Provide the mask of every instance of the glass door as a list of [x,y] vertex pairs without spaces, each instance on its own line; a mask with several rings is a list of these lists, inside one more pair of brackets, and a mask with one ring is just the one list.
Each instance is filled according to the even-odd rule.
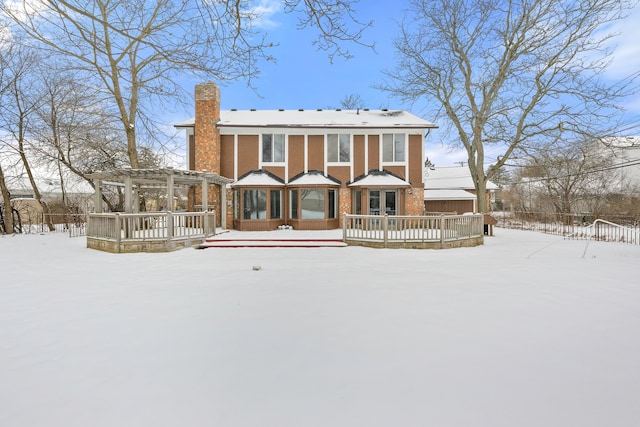
[[368,191],[369,195],[369,215],[379,215],[381,214],[380,197],[380,190],[370,190]]
[[397,211],[397,190],[369,190],[369,215],[396,215]]
[[394,190],[386,190],[384,191],[385,195],[384,200],[385,204],[384,208],[385,208],[384,212],[388,215],[396,215],[397,210],[396,209],[396,191]]

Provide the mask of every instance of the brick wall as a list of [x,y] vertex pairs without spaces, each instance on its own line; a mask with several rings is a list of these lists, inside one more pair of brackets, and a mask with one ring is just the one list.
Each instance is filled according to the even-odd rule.
[[[221,170],[220,156],[221,152],[221,140],[217,124],[220,117],[220,90],[213,82],[195,85],[195,108],[194,143],[195,149],[193,154],[195,170],[200,171],[206,171],[220,174]],[[221,223],[220,190],[218,186],[208,186],[208,206],[216,210],[217,224]],[[195,204],[202,205],[200,187],[195,190]]]
[[220,137],[217,122],[220,117],[220,93],[219,88],[212,82],[196,85],[195,90],[195,124],[194,128],[196,149],[195,152],[195,166],[196,170],[220,173]]
[[[424,209],[424,187],[413,187],[406,193],[406,215],[423,215]],[[410,190],[412,194],[408,194]]]

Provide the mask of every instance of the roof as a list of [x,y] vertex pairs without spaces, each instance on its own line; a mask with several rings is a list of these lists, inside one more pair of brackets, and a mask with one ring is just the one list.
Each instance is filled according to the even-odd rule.
[[[34,191],[23,164],[17,153],[4,151],[0,153],[0,163],[2,166],[5,182],[11,194],[21,196],[33,196]],[[29,159],[31,172],[39,192],[45,195],[54,195],[62,193],[61,180],[60,175],[58,170],[50,165],[33,162],[33,159]],[[64,190],[66,194],[92,194],[94,190],[88,182],[67,170],[63,168]]]
[[424,200],[476,200],[476,195],[464,190],[456,189],[450,189],[446,190],[440,189],[433,190],[429,189],[424,191]]
[[321,172],[312,170],[307,173],[303,173],[293,177],[289,183],[289,185],[295,186],[302,185],[332,185],[334,186],[342,184],[340,181],[330,176],[326,176]]
[[640,147],[640,136],[624,136],[622,137],[610,137],[602,138],[600,141],[606,146],[614,148],[636,148]]
[[373,170],[367,174],[359,177],[347,186],[354,187],[405,187],[410,186],[410,183],[395,175],[385,170],[381,171]]
[[269,186],[271,187],[284,186],[284,181],[279,178],[273,174],[265,170],[252,170],[239,178],[232,186]]
[[117,182],[122,182],[127,178],[131,178],[132,182],[139,184],[156,185],[163,185],[171,175],[173,177],[175,185],[192,185],[196,183],[201,183],[204,178],[208,183],[221,185],[233,182],[233,180],[211,172],[205,172],[175,169],[167,167],[168,168],[150,169],[135,169],[127,168],[101,172],[97,172],[87,175],[89,178],[94,179]]
[[[217,127],[263,127],[286,128],[383,128],[387,129],[400,128],[404,129],[408,128],[421,129],[438,127],[436,125],[403,110],[371,110],[367,109],[349,110],[327,110],[320,109],[316,110],[224,110],[220,112],[220,119]],[[178,128],[193,127],[195,123],[195,118],[173,125]]]
[[[427,168],[425,172],[424,183],[426,189],[451,189],[474,190],[475,188],[471,174],[468,167],[461,167]],[[486,190],[494,190],[500,188],[492,182],[488,180]]]

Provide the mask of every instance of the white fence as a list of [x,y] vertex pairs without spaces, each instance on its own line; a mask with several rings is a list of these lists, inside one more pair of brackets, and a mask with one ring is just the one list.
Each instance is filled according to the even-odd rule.
[[636,226],[630,227],[624,226],[600,219],[596,219],[591,225],[583,227],[571,234],[566,235],[565,238],[570,239],[605,241],[625,243],[640,245],[640,227]]
[[[415,244],[420,244],[425,247],[448,247],[447,243],[476,239],[482,239],[484,234],[484,218],[483,214],[466,215],[399,216],[351,215],[347,214],[343,218],[343,240],[349,244],[370,243],[374,246],[385,247],[415,247]],[[464,246],[464,244],[458,244],[453,246]]]
[[609,216],[613,221],[601,218],[595,219],[586,215],[568,214],[548,214],[515,212],[493,215],[498,221],[497,227],[534,231],[563,236],[567,239],[591,240],[616,242],[640,245],[640,226],[635,218],[622,216],[618,217]]
[[88,215],[87,238],[113,242],[117,252],[121,252],[119,245],[129,243],[138,243],[157,242],[166,243],[166,247],[170,249],[173,243],[193,240],[204,239],[215,234],[216,226],[215,212],[185,212],[123,213],[93,213]]

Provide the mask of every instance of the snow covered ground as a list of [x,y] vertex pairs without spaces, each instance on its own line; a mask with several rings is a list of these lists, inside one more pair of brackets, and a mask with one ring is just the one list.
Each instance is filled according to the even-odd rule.
[[640,419],[640,246],[569,240],[537,233],[498,229],[483,247],[446,250],[380,250],[365,248],[263,248],[186,250],[164,254],[109,254],[86,249],[84,239],[55,235],[26,235],[0,238],[0,426],[278,426],[581,426],[637,426]]

